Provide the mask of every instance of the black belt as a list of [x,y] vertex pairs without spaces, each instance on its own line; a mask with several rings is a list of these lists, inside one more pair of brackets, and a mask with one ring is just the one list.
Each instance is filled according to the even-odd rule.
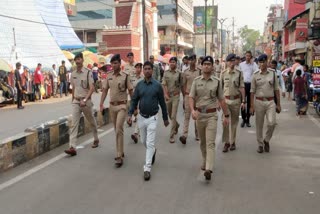
[[156,115],[158,112],[157,112],[153,114],[149,114],[151,115],[147,114],[144,114],[140,112],[140,115],[145,118],[149,118]]

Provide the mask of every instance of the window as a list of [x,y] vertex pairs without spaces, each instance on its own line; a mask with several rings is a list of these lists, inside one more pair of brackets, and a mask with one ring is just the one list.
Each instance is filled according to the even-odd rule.
[[76,34],[81,41],[84,42],[83,33],[83,31],[76,31]]
[[159,9],[159,13],[162,17],[162,15],[173,15],[175,12],[176,6],[173,4],[169,4],[171,5],[163,5],[157,6],[158,11]]
[[87,43],[96,43],[96,32],[87,32]]
[[86,11],[79,11],[77,12],[77,16],[71,17],[69,17],[69,20],[72,21],[88,20],[101,19],[112,19],[112,10],[110,9],[104,9],[104,10]]

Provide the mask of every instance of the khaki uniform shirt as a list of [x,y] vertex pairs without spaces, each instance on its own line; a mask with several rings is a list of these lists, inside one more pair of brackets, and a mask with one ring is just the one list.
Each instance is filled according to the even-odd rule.
[[268,69],[267,72],[263,73],[259,70],[255,72],[254,72],[251,83],[251,90],[250,92],[255,94],[256,97],[261,97],[265,98],[270,97],[274,97],[274,91],[279,90],[279,82],[277,76],[273,70]]
[[141,73],[140,76],[135,75],[130,77],[130,81],[133,87],[133,89],[134,91],[138,83],[139,82],[144,79],[143,75]]
[[131,76],[131,75],[135,75],[135,69],[136,71],[135,67],[135,63],[134,62],[131,66],[129,63],[124,66],[124,70],[123,71]]
[[168,70],[164,72],[163,81],[162,80],[162,85],[166,86],[169,94],[169,96],[173,96],[173,93],[180,93],[180,92],[182,85],[182,75],[177,68],[176,70],[172,72],[173,71]]
[[123,72],[119,72],[119,74],[114,74],[114,72],[112,72],[108,75],[107,79],[104,80],[102,84],[103,89],[110,89],[110,102],[114,102],[127,101],[128,97],[127,89],[129,90],[133,90],[133,87],[130,80],[130,76]]
[[196,108],[204,108],[209,109],[218,107],[218,102],[216,101],[224,99],[223,91],[222,89],[222,85],[219,79],[213,76],[211,76],[207,81],[202,75],[194,79],[191,89],[189,97],[193,98],[195,101]]
[[82,98],[86,97],[90,89],[90,87],[94,82],[93,78],[92,73],[91,71],[83,67],[81,70],[81,72],[79,72],[76,70],[73,71],[71,75],[71,79],[70,81],[73,86],[74,93],[74,97],[77,98]]
[[[224,71],[221,75],[221,81],[224,93],[224,96],[234,96],[241,95],[240,88],[244,88],[244,84],[242,72],[236,69],[236,68],[232,70],[229,67],[228,69]],[[227,98],[227,101],[234,101],[233,99],[229,100]]]
[[201,75],[201,70],[197,68],[194,70],[192,71],[189,67],[183,74],[183,84],[185,87],[185,91],[186,93],[190,93],[191,87],[193,82],[195,78]]

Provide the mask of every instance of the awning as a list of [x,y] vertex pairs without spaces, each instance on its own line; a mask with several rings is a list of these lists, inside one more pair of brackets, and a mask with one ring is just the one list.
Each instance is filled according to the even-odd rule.
[[307,48],[299,48],[301,49],[296,49],[294,50],[295,54],[299,54],[306,53],[307,52]]

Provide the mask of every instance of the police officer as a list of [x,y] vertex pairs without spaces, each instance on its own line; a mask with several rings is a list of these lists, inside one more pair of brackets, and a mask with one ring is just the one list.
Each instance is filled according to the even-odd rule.
[[[134,76],[131,76],[130,80],[133,87],[133,93],[139,81],[143,80],[142,69],[143,64],[141,63],[137,63],[135,66],[136,69],[135,74]],[[139,132],[138,125],[136,122],[134,134],[131,135],[131,139],[136,143],[138,142],[138,138]],[[138,111],[136,108],[133,114],[135,117],[137,116],[138,112]],[[136,117],[135,120],[133,121],[137,122],[137,118]]]
[[64,152],[72,156],[77,155],[76,146],[76,141],[80,119],[81,117],[82,112],[90,124],[93,133],[94,139],[93,143],[92,148],[98,147],[99,143],[96,121],[94,117],[93,107],[93,103],[91,100],[91,96],[95,89],[94,84],[93,76],[91,71],[83,67],[83,63],[84,59],[82,53],[76,55],[74,59],[76,64],[76,69],[72,72],[71,76],[72,92],[72,125],[70,137],[70,148]]
[[102,84],[102,94],[100,102],[100,111],[104,110],[103,104],[110,88],[110,113],[111,119],[113,123],[116,136],[116,148],[117,152],[115,160],[115,166],[118,168],[123,165],[124,151],[123,137],[124,133],[124,123],[126,119],[127,103],[128,94],[127,92],[128,90],[131,97],[132,95],[133,87],[130,81],[130,78],[128,74],[124,72],[121,72],[121,59],[118,53],[111,58],[110,63],[111,61],[113,72],[109,73],[107,79],[104,80]]
[[[231,134],[229,134],[230,127],[226,125],[223,129],[223,134],[222,141],[225,142],[223,152],[228,152],[230,147],[231,152],[236,149],[236,137],[237,127],[239,122],[240,104],[243,109],[245,106],[245,102],[244,98],[245,96],[243,76],[240,70],[236,69],[235,65],[236,55],[234,54],[229,54],[226,59],[227,64],[227,68],[221,75],[221,81],[225,98],[231,121]],[[232,143],[230,146],[230,142]]]
[[180,97],[180,91],[182,91],[182,76],[180,72],[177,68],[177,58],[175,57],[171,57],[169,61],[170,66],[169,70],[165,71],[162,84],[164,89],[164,93],[169,117],[172,121],[172,123],[170,135],[170,143],[174,143],[175,142],[174,135],[178,133],[178,130],[180,125],[176,120]]
[[[270,147],[269,143],[273,133],[276,123],[276,110],[279,114],[281,111],[280,99],[279,86],[279,82],[277,76],[273,70],[267,68],[267,55],[263,54],[259,56],[258,61],[260,69],[253,74],[251,85],[251,104],[250,113],[253,115],[256,111],[256,127],[257,139],[259,146],[257,152],[259,153],[268,152],[270,151]],[[266,134],[264,139],[263,137],[263,132],[264,118],[268,119],[267,120],[267,129]],[[277,106],[275,106],[274,97],[276,95],[277,102]]]
[[[184,101],[183,99],[184,109],[184,124],[183,135],[178,139],[180,140],[182,144],[186,144],[186,142],[188,135],[189,123],[190,121],[191,111],[189,107],[189,95],[192,84],[195,78],[201,75],[201,70],[198,68],[196,68],[196,55],[193,55],[189,57],[190,66],[183,74],[183,93]],[[199,140],[196,126],[196,122],[195,124],[195,132],[196,140]]]
[[215,153],[215,143],[217,128],[217,122],[218,118],[217,111],[218,104],[217,99],[224,113],[223,125],[225,126],[229,124],[229,115],[227,111],[227,106],[223,94],[222,85],[219,79],[212,75],[213,59],[211,56],[206,56],[202,62],[202,75],[194,79],[191,89],[189,97],[189,105],[192,112],[192,117],[197,123],[198,132],[200,137],[200,146],[202,154],[203,162],[201,168],[204,172],[205,179],[210,181],[213,168]]
[[131,76],[135,75],[135,69],[134,54],[131,52],[130,51],[127,55],[128,62],[124,67],[124,72],[130,75]]

